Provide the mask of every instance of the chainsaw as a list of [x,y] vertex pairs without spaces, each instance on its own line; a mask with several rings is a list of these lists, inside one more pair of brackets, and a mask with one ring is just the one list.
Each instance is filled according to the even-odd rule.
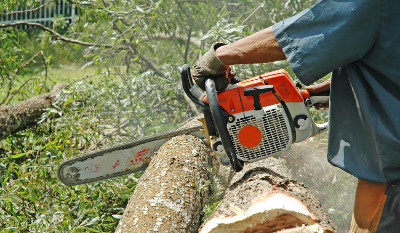
[[63,162],[58,169],[58,177],[65,185],[75,185],[87,183],[145,170],[154,154],[165,142],[173,137],[184,134],[191,134],[208,141],[213,150],[229,158],[229,163],[236,172],[242,170],[245,162],[253,162],[279,153],[289,149],[292,143],[300,142],[312,136],[328,130],[328,124],[317,124],[313,121],[309,110],[312,105],[319,103],[326,103],[329,98],[329,92],[311,96],[306,90],[301,90],[301,84],[293,81],[285,70],[281,69],[241,81],[237,76],[233,80],[237,81],[224,90],[217,92],[214,80],[209,77],[205,83],[205,93],[194,84],[191,75],[190,68],[186,63],[180,70],[183,89],[186,95],[196,104],[202,108],[204,117],[204,126],[196,126],[167,132],[146,137],[139,140],[92,152]]

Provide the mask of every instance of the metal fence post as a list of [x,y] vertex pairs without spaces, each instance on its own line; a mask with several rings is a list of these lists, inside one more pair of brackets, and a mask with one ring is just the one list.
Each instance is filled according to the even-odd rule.
[[75,13],[75,4],[72,4],[71,19],[71,23],[74,23]]
[[[41,7],[35,11],[29,11],[35,7],[34,5],[23,5],[17,8],[18,9],[11,10],[7,7],[0,11],[0,22],[5,24],[10,23],[21,21],[31,22],[35,22],[40,23],[45,26],[50,27],[54,19],[58,16],[62,15],[65,19],[69,19],[69,23],[73,23],[76,15],[76,8],[74,4],[69,3],[64,0],[40,0],[39,3]],[[24,25],[19,27],[25,29],[26,29],[30,26]],[[13,12],[20,12],[18,13],[11,13]]]

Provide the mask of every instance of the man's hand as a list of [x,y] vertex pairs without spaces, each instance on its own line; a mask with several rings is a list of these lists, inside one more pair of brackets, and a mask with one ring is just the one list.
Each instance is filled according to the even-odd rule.
[[205,81],[208,76],[214,78],[217,90],[221,90],[225,88],[229,85],[230,81],[229,80],[228,75],[230,71],[229,66],[225,65],[221,60],[216,54],[216,49],[224,45],[224,43],[216,43],[211,46],[211,49],[202,56],[195,64],[192,70],[192,76],[196,83],[201,89],[205,90]]
[[[313,85],[306,87],[306,89],[311,95],[313,94],[317,94],[325,92],[330,92],[330,90],[331,80],[329,79],[319,84]],[[325,108],[323,109],[329,108],[329,100],[328,102],[321,104],[316,104],[313,106],[317,109]]]

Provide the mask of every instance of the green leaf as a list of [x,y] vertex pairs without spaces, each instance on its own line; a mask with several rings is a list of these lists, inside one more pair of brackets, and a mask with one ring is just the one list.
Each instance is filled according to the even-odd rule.
[[15,154],[17,155],[13,155],[10,157],[15,159],[18,158],[25,156],[29,154],[29,152],[24,152],[26,153]]
[[102,63],[98,68],[95,73],[97,75],[101,74],[103,67]]
[[74,99],[74,95],[71,95],[68,99],[64,104],[64,106],[66,106]]
[[99,217],[96,217],[91,220],[91,221],[84,225],[85,226],[90,226],[95,224],[99,219]]

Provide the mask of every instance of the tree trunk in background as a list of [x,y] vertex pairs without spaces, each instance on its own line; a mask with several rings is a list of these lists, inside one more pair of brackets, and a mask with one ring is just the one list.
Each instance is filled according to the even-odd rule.
[[45,108],[49,107],[52,103],[59,92],[65,88],[65,85],[61,84],[56,84],[53,88],[53,90],[49,93],[36,96],[29,99],[12,105],[0,106],[0,140],[5,138],[9,135],[13,133],[27,128],[35,124],[40,118]]
[[196,232],[200,224],[201,217],[201,213],[207,197],[209,184],[207,169],[208,165],[209,153],[208,149],[201,139],[189,135],[181,135],[170,140],[161,147],[153,158],[145,172],[140,179],[119,223],[116,232],[168,232],[172,233],[179,232]]
[[318,230],[324,230],[324,232],[333,232],[333,227],[328,217],[322,209],[319,202],[310,191],[306,189],[303,185],[287,177],[289,173],[282,159],[276,159],[272,157],[253,163],[247,164],[244,169],[233,177],[223,199],[214,212],[203,225],[200,232],[204,233],[265,232],[275,232],[285,230],[284,232],[321,232]]

